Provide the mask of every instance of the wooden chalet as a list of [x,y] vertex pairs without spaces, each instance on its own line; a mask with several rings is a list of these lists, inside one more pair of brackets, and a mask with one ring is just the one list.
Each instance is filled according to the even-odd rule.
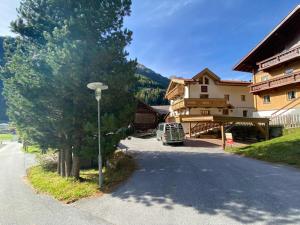
[[253,73],[253,83],[250,87],[250,91],[254,96],[255,117],[269,117],[272,119],[281,115],[296,114],[300,114],[300,5],[299,5],[291,12],[252,50],[234,67],[234,70]]
[[145,131],[150,129],[154,129],[157,127],[159,118],[157,111],[150,106],[141,101],[138,101],[135,114],[133,125],[134,125],[135,130],[140,131]]
[[[268,129],[268,119],[262,118],[261,119],[251,118],[254,110],[253,103],[253,98],[249,91],[249,86],[253,83],[244,81],[232,80],[223,80],[210,70],[206,68],[192,78],[191,79],[175,78],[171,80],[165,96],[170,102],[170,113],[166,121],[169,122],[182,122],[185,132],[191,137],[211,129],[220,128],[222,132],[223,144],[223,148],[225,145],[225,132],[224,127],[231,124],[238,123],[251,123],[258,127],[260,131],[264,133],[267,140],[269,138]],[[263,127],[259,125],[264,125],[264,129]]]

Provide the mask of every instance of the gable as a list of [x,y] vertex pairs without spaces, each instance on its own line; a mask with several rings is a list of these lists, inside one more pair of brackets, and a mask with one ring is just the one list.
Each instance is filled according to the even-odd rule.
[[200,72],[193,77],[192,79],[194,80],[198,80],[205,76],[209,77],[210,78],[215,81],[219,81],[220,79],[220,77],[218,76],[210,70],[207,68],[206,68]]

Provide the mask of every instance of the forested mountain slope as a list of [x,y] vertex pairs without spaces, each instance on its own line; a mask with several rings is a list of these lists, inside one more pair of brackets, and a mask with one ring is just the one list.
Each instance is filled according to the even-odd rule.
[[167,88],[169,83],[169,79],[157,73],[141,64],[138,64],[137,67],[136,76],[138,81],[135,88],[136,92],[136,97],[141,100],[147,104],[152,105],[164,105],[168,104],[168,102],[164,97]]

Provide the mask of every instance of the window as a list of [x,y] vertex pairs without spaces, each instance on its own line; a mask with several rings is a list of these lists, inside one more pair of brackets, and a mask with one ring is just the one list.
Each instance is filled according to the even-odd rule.
[[224,95],[225,100],[229,101],[230,97],[227,93],[226,95]]
[[210,110],[201,110],[200,113],[200,115],[204,116],[209,115],[210,115]]
[[268,76],[262,76],[261,79],[262,83],[264,81],[267,81],[269,79]]
[[266,95],[264,96],[263,97],[263,103],[265,104],[269,104],[270,102],[270,95]]
[[208,99],[209,97],[209,95],[207,94],[200,94],[200,99]]
[[247,110],[243,110],[243,117],[247,117],[248,111]]
[[294,71],[293,69],[289,69],[285,70],[285,75],[292,75]]
[[289,101],[295,99],[296,97],[296,92],[292,90],[293,91],[289,91],[287,94],[288,99]]
[[208,92],[208,87],[206,86],[201,86],[201,92]]
[[202,78],[198,78],[200,79],[198,80],[199,84],[203,84],[203,77],[200,77]]
[[229,110],[227,109],[223,109],[223,115],[229,115]]
[[205,84],[209,85],[207,84],[209,84],[209,79],[207,78],[205,78]]
[[241,101],[246,101],[246,96],[245,95],[241,95]]

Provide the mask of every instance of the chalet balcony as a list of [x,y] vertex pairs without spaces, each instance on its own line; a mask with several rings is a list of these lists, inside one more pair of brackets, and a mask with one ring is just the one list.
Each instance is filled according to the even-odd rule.
[[169,100],[174,99],[176,98],[184,95],[184,87],[185,86],[181,85],[179,86],[178,86],[173,89],[167,93],[166,98]]
[[259,71],[270,68],[274,66],[278,65],[284,62],[300,57],[300,46],[298,46],[296,47],[285,51],[269,58],[257,63],[258,67],[259,67]]
[[253,93],[258,93],[258,92],[271,89],[276,88],[287,85],[298,83],[300,82],[300,73],[293,73],[295,74],[281,76],[277,78],[275,78],[265,81],[250,85],[250,92]]
[[171,106],[174,111],[185,108],[224,108],[228,106],[227,101],[226,99],[222,98],[210,98],[206,99],[194,98],[188,98],[186,99],[182,99],[173,103],[172,106]]

